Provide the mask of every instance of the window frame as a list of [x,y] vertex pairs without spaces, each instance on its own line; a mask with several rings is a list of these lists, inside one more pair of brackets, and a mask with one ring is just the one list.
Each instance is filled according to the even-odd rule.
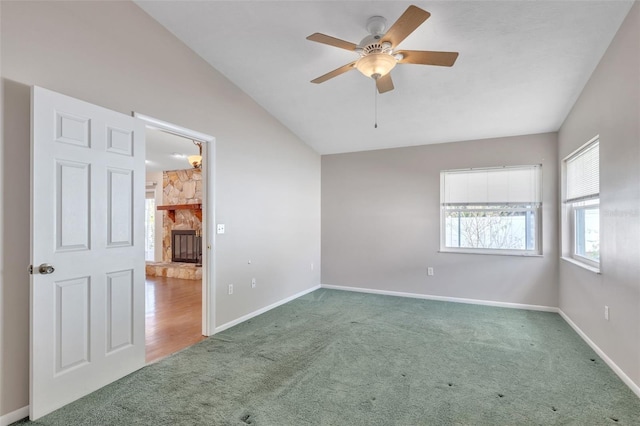
[[[582,232],[578,233],[577,230],[581,221],[578,220],[578,212],[585,212],[588,210],[600,210],[599,199],[597,199],[595,203],[576,206],[574,205],[570,206],[573,223],[573,225],[571,229],[573,233],[572,238],[572,258],[588,265],[597,268],[599,267],[599,259],[598,261],[578,253],[578,249],[580,245],[578,241],[578,237],[586,237],[586,232]],[[581,227],[584,228],[584,222]],[[584,241],[582,245],[585,245]],[[599,244],[600,239],[598,241]]]
[[[471,169],[447,170],[441,171],[440,176],[441,181],[440,185],[441,191],[440,218],[440,247],[439,252],[450,253],[514,256],[541,257],[543,252],[542,241],[542,228],[543,224],[542,217],[542,164],[534,164],[532,165],[507,166],[475,168]],[[471,211],[462,209],[463,207],[480,207],[477,211],[498,212],[531,212],[534,216],[533,220],[535,229],[533,230],[534,244],[534,249],[512,249],[490,248],[456,247],[446,245],[447,231],[447,226],[446,222],[448,212],[455,211]],[[445,191],[445,184],[443,180],[444,173],[471,171],[479,171],[501,169],[533,168],[534,166],[538,168],[537,176],[538,180],[537,184],[540,192],[539,202],[503,203],[479,203],[475,202],[467,203],[453,203],[445,205],[442,198],[442,192]]]
[[[564,226],[566,226],[568,232],[563,232],[563,258],[568,260],[577,265],[594,271],[600,274],[601,263],[602,259],[600,253],[597,261],[593,259],[582,255],[578,253],[578,228],[579,222],[577,218],[578,211],[598,210],[600,214],[600,194],[598,189],[598,193],[568,201],[565,196],[568,192],[567,166],[568,162],[582,155],[597,145],[599,150],[599,134],[581,146],[563,159],[562,163],[563,181],[563,194],[565,199],[562,200],[563,209],[567,212],[564,216]],[[601,241],[602,218],[599,213],[598,241],[599,245]],[[598,186],[599,188],[599,165],[598,165]],[[598,162],[599,164],[599,152],[598,153]]]
[[[145,262],[155,262],[155,222],[158,220],[156,215],[155,214],[152,226],[146,221],[149,219],[148,202],[152,200],[154,212],[157,212],[156,207],[156,188],[146,188],[145,193],[145,221],[144,225],[145,229],[144,241],[145,247]],[[151,230],[153,236],[152,243],[153,241],[153,246],[150,253],[148,249],[149,237],[148,231]],[[148,257],[149,253],[151,254],[150,259]]]

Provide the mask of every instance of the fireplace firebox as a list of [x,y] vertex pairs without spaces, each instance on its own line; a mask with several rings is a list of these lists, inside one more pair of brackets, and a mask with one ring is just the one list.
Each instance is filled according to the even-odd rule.
[[171,249],[172,255],[171,262],[177,262],[194,263],[200,267],[202,258],[202,245],[201,236],[194,230],[171,230],[172,240],[172,245]]

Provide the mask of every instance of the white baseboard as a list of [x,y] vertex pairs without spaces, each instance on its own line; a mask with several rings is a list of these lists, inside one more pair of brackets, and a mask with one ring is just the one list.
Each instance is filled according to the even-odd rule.
[[0,426],[7,426],[11,424],[24,418],[29,416],[29,406],[21,408],[10,413],[0,416]]
[[440,301],[459,303],[482,305],[507,308],[530,310],[550,312],[558,313],[558,308],[549,306],[524,304],[473,299],[441,296],[430,295],[382,290],[371,289],[321,284],[322,288],[375,294],[413,298]]
[[219,326],[214,328],[214,334],[218,333],[234,326],[252,318],[268,311],[298,298],[314,291],[322,287],[318,285],[316,286],[298,293],[262,308],[250,313],[231,321]]
[[563,311],[559,309],[558,311],[561,316],[573,329],[599,356],[634,393],[640,398],[640,387],[628,376],[624,372],[616,363],[607,356],[605,352],[596,345]]

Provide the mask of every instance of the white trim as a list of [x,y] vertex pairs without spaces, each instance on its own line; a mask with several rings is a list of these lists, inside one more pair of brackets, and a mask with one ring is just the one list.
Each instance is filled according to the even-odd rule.
[[573,258],[565,256],[561,256],[561,260],[565,261],[587,270],[596,274],[601,275],[601,273],[600,269],[583,262],[581,262]]
[[596,142],[597,141],[599,142],[600,135],[598,133],[597,135],[573,151],[568,155],[561,160],[566,163],[566,161],[574,157],[579,153],[584,150],[590,145]]
[[498,249],[485,249],[487,250],[468,248],[470,249],[462,248],[458,249],[454,248],[444,248],[439,250],[438,249],[438,253],[445,253],[481,255],[492,255],[505,256],[528,257],[538,257],[542,258],[545,255],[532,251],[522,251],[518,252],[514,251]]
[[0,426],[7,426],[13,423],[23,419],[29,416],[29,406],[27,406],[6,414],[0,417]]
[[[203,335],[208,336],[213,335],[215,328],[215,315],[216,303],[215,280],[216,263],[215,259],[216,237],[214,230],[216,227],[215,215],[216,197],[217,191],[215,191],[216,185],[215,173],[216,155],[216,145],[215,140],[204,144],[202,153],[203,157],[202,169],[203,187],[202,189],[204,197],[207,203],[204,212],[204,220],[202,224],[202,231],[206,241],[203,245],[203,252],[206,252],[207,263],[202,266],[203,270],[202,305],[203,312],[202,323]],[[210,284],[205,286],[205,282]]]
[[268,311],[305,295],[321,288],[321,284],[295,294],[279,301],[250,313],[231,321],[219,326],[215,328],[214,333],[218,333],[234,326]]
[[604,351],[600,348],[571,320],[569,316],[560,309],[558,309],[558,312],[561,316],[572,328],[598,355],[631,390],[640,398],[640,386],[637,384],[628,376],[624,372],[615,362],[608,357]]
[[467,304],[483,305],[497,307],[528,310],[551,312],[557,313],[559,308],[549,306],[524,304],[474,299],[452,297],[429,295],[422,294],[381,290],[341,286],[321,284],[322,288],[357,292],[392,296],[413,298]]
[[136,112],[132,112],[134,117],[142,120],[149,127],[171,133],[175,135],[204,142],[212,142],[216,139],[212,136],[186,128],[158,119],[142,114]]

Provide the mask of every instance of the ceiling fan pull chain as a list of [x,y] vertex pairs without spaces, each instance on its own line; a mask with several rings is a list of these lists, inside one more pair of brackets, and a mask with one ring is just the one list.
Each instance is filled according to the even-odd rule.
[[378,129],[376,128],[378,127],[377,120],[377,102],[378,92],[377,87],[374,80],[374,123],[374,128]]

